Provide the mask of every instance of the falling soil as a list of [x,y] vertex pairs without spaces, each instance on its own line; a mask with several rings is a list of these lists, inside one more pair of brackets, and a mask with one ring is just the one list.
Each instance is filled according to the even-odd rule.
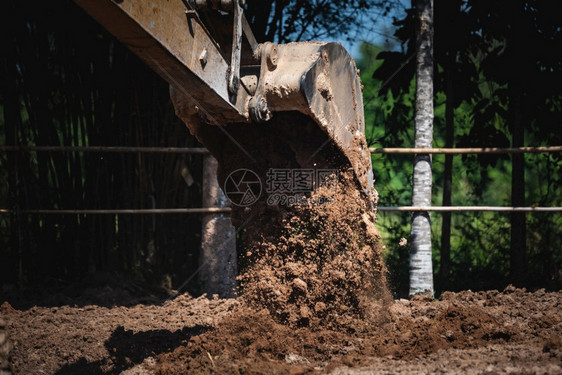
[[[234,371],[249,372],[253,366],[242,363],[233,367],[233,363],[254,356],[249,362],[288,359],[307,368],[309,359],[300,359],[305,351],[315,353],[306,357],[317,360],[326,360],[336,352],[329,347],[346,345],[350,338],[360,335],[388,319],[388,311],[385,305],[391,303],[387,289],[379,235],[374,225],[374,212],[368,198],[358,190],[352,172],[340,170],[302,202],[288,207],[275,216],[270,213],[259,233],[252,233],[245,259],[246,266],[240,274],[241,296],[236,311],[213,331],[203,335],[179,350],[186,359],[187,370],[192,371],[202,368],[210,359],[217,372]],[[160,370],[162,374],[178,373],[169,357],[164,357]],[[282,361],[277,371],[285,371],[286,363]],[[225,353],[215,358],[210,353]]]
[[294,328],[301,327],[352,330],[356,320],[380,319],[382,305],[389,300],[379,234],[374,225],[375,216],[368,200],[356,187],[352,171],[341,171],[337,174],[332,175],[326,184],[317,188],[304,202],[288,207],[277,216],[270,215],[267,222],[259,233],[250,233],[254,238],[249,242],[244,263],[248,264],[239,277],[242,293],[241,300],[245,305],[258,311],[265,308],[278,323]]
[[[382,248],[379,235],[374,225],[375,219],[372,199],[359,189],[352,170],[336,170],[323,183],[298,203],[283,208],[266,206],[252,219],[260,223],[260,230],[249,232],[246,239],[247,246],[242,264],[246,265],[239,276],[240,288],[239,304],[231,315],[218,325],[216,329],[200,336],[170,355],[159,358],[159,373],[166,374],[200,371],[211,361],[213,371],[241,373],[259,371],[259,362],[281,360],[278,367],[269,365],[265,372],[285,372],[287,365],[285,359],[305,369],[310,368],[310,360],[325,361],[348,345],[351,338],[358,338],[389,319],[388,306],[391,300],[386,285],[386,270],[382,260]],[[183,358],[179,367],[176,359]]]

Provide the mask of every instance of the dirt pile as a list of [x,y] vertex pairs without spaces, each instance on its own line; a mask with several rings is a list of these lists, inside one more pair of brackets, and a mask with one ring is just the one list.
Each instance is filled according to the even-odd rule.
[[184,294],[164,303],[106,307],[93,305],[52,307],[38,306],[29,309],[15,310],[6,302],[0,306],[0,316],[5,320],[13,346],[10,363],[14,374],[164,374],[240,374],[277,374],[320,373],[354,374],[469,373],[530,373],[545,374],[562,373],[562,292],[528,291],[509,287],[504,291],[446,293],[440,301],[427,299],[397,300],[388,309],[388,320],[378,324],[359,323],[353,332],[309,327],[293,328],[275,322],[268,311],[257,312],[243,308],[233,299],[192,298]]
[[242,301],[256,310],[265,309],[280,323],[293,327],[319,327],[341,329],[353,324],[355,319],[366,320],[372,314],[378,314],[383,302],[390,300],[386,287],[386,270],[382,260],[382,247],[379,234],[374,225],[375,216],[363,194],[358,191],[351,171],[341,171],[336,175],[332,175],[329,183],[318,188],[301,204],[291,206],[271,223],[263,226],[262,232],[251,234],[257,238],[250,242],[245,261],[247,265],[239,277],[242,293]]
[[[449,361],[457,366],[470,359],[483,372],[489,355],[501,354],[499,367],[510,365],[515,357],[527,365],[541,362],[541,366],[559,368],[562,352],[560,341],[562,330],[562,316],[558,308],[562,300],[562,294],[549,294],[541,291],[531,294],[519,289],[514,289],[517,295],[510,297],[513,289],[508,289],[503,293],[495,291],[478,293],[468,292],[457,294],[447,293],[441,302],[426,298],[396,301],[389,307],[386,321],[356,320],[345,329],[332,329],[319,326],[294,328],[276,322],[266,309],[260,312],[239,306],[212,330],[194,338],[186,345],[157,357],[157,364],[153,369],[159,374],[202,373],[240,374],[244,373],[261,374],[340,373],[356,373],[348,367],[368,366],[382,357],[386,370],[374,368],[363,373],[393,373],[397,365],[403,364],[406,369],[423,358],[432,358],[433,353],[440,352],[442,356],[427,361],[432,365]],[[466,358],[467,350],[474,350],[474,357]],[[455,367],[448,367],[444,372],[451,372]],[[525,354],[516,354],[524,348]],[[492,349],[482,349],[492,345]],[[425,372],[423,366],[418,371]]]
[[6,329],[7,322],[0,316],[0,375],[7,375],[11,374],[9,366],[10,358],[11,343],[9,340],[9,334]]
[[[417,308],[416,301],[403,301],[391,305],[386,287],[385,268],[382,262],[380,237],[374,225],[374,216],[367,199],[358,191],[351,173],[341,170],[333,183],[315,190],[305,202],[287,208],[282,215],[271,215],[260,233],[254,233],[246,255],[247,266],[242,272],[240,278],[242,293],[239,306],[214,329],[194,338],[188,344],[157,358],[157,374],[200,373],[280,373],[306,373],[318,369],[328,372],[340,366],[358,366],[366,364],[369,358],[389,355],[398,358],[409,358],[447,348],[471,348],[494,342],[501,342],[518,339],[517,329],[503,325],[504,321],[476,307],[468,308],[454,304],[442,304],[425,308]],[[419,302],[431,302],[419,297]]]

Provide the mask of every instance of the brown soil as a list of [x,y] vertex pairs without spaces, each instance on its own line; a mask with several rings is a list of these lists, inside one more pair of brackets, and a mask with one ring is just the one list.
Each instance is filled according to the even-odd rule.
[[243,269],[239,278],[242,291],[242,302],[255,310],[266,309],[277,322],[290,327],[309,327],[313,330],[324,328],[343,330],[354,330],[355,321],[375,318],[389,294],[386,288],[386,270],[382,260],[382,248],[378,232],[374,225],[375,217],[365,196],[358,191],[352,171],[347,170],[331,176],[329,183],[315,190],[305,203],[288,207],[277,214],[271,209],[265,211],[268,218],[259,233],[250,233],[245,262],[248,266]]
[[445,293],[440,301],[428,299],[398,300],[388,306],[386,320],[375,324],[367,321],[357,326],[355,331],[335,330],[327,328],[312,330],[308,327],[294,328],[277,323],[267,311],[258,312],[244,307],[232,299],[191,298],[187,294],[158,304],[106,307],[91,305],[82,306],[38,307],[17,311],[5,302],[1,309],[12,341],[11,364],[14,374],[117,374],[123,372],[127,374],[246,373],[262,374],[335,373],[339,374],[404,373],[558,373],[562,373],[562,292],[547,293],[543,289],[532,293],[510,287],[503,291]]

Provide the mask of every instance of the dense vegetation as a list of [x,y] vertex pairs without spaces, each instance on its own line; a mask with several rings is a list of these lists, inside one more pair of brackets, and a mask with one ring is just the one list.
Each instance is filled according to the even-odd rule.
[[[168,85],[71,1],[50,3],[10,0],[2,13],[11,17],[3,23],[2,40],[1,130],[0,141],[2,145],[130,146],[194,146],[195,141],[176,117],[169,99]],[[152,282],[159,281],[165,274],[190,274],[197,266],[197,251],[199,240],[200,217],[190,215],[45,215],[15,213],[0,215],[1,281],[46,285],[83,279],[85,275],[124,274]],[[14,210],[33,209],[82,209],[201,207],[200,185],[181,178],[191,172],[195,181],[200,181],[201,159],[197,157],[159,154],[9,152],[0,154],[0,206]]]
[[[435,106],[434,147],[494,147],[558,145],[562,143],[562,95],[559,89],[562,78],[562,58],[558,46],[562,45],[562,25],[548,1],[474,1],[435,1]],[[454,289],[499,287],[508,282],[531,286],[541,285],[559,288],[562,280],[561,213],[510,214],[476,213],[432,214],[432,230],[437,289]],[[559,154],[499,156],[493,155],[434,156],[434,205],[517,206],[560,206],[562,194],[560,185],[562,161]],[[362,48],[363,57],[359,61],[362,72],[369,140],[374,147],[413,147],[414,60],[413,11],[409,10],[405,18],[396,22],[401,51],[380,51],[377,47],[365,44]],[[374,168],[382,206],[407,205],[411,202],[411,156],[373,156]],[[407,247],[398,247],[399,238],[407,237],[409,221],[405,214],[379,214],[379,223],[384,229],[389,249],[387,255],[395,287],[403,294],[407,289]]]
[[[0,145],[45,145],[192,146],[197,144],[174,114],[165,83],[70,1],[50,2],[8,0],[3,13],[0,66]],[[561,26],[549,1],[435,0],[435,93],[435,146],[562,145]],[[199,215],[48,215],[0,214],[0,283],[47,284],[83,280],[86,275],[124,275],[137,280],[177,287],[197,268],[200,227]],[[201,207],[201,158],[197,155],[5,152],[0,154],[0,207],[11,209],[136,208]],[[559,288],[562,280],[562,214],[522,214],[515,218],[503,213],[452,213],[450,232],[447,236],[447,215],[435,213],[432,222],[437,289],[488,288],[515,281],[525,285]],[[434,205],[521,205],[562,206],[561,154],[541,154],[512,158],[508,156],[434,156]],[[409,147],[413,145],[413,102],[414,98],[412,20],[410,11],[405,19],[397,21],[396,43],[387,51],[364,43],[358,62],[363,83],[368,139],[372,146]],[[367,1],[340,2],[288,1],[248,1],[248,13],[259,39],[287,40],[333,37],[344,31],[353,37],[362,23],[371,28],[376,18],[390,14],[395,2]],[[372,158],[382,206],[411,204],[412,157],[407,155],[376,155]],[[408,237],[409,213],[379,213],[379,223],[387,244],[387,260],[396,292],[407,291],[408,248],[398,246],[400,237]],[[516,224],[521,237],[514,244],[510,228]]]

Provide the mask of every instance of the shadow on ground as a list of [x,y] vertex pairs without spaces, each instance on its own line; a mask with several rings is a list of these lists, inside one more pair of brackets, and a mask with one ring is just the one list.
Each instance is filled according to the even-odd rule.
[[[173,332],[166,330],[154,330],[135,333],[131,330],[125,330],[122,326],[115,329],[111,336],[104,344],[110,355],[111,361],[100,361],[88,362],[84,357],[73,363],[63,366],[55,375],[94,374],[118,374],[127,369],[135,365],[142,363],[145,358],[157,355],[161,353],[169,352],[181,345],[185,345],[192,337],[202,334],[211,328],[207,326],[197,325],[193,327],[185,327],[181,330]],[[103,370],[110,367],[110,370]]]

